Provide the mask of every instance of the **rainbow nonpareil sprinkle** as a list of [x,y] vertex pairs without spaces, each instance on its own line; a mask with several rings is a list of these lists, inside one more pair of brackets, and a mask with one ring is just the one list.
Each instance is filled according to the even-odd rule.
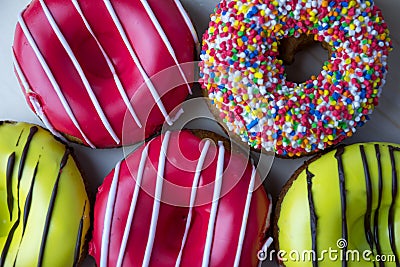
[[[387,71],[387,56],[392,47],[388,29],[380,11],[371,0],[321,0],[317,1],[305,0],[279,0],[269,1],[223,0],[217,7],[212,15],[209,27],[203,37],[200,68],[200,83],[207,92],[212,103],[220,112],[220,117],[231,131],[237,134],[254,149],[264,149],[286,157],[301,156],[336,144],[352,134],[369,119],[368,115],[373,112],[384,84]],[[283,63],[279,56],[278,46],[281,40],[288,37],[298,37],[305,34],[314,36],[315,41],[323,42],[331,46],[332,54],[329,60],[325,62],[320,73],[306,81],[298,84],[287,80]]]

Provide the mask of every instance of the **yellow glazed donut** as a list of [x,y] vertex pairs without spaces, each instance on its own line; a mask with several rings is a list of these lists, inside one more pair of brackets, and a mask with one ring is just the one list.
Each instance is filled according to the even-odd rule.
[[81,175],[68,147],[54,138],[49,132],[38,126],[24,123],[0,122],[0,262],[0,266],[76,266],[81,259],[86,237],[90,224],[90,205]]
[[[400,238],[399,188],[400,162],[400,145],[387,143],[361,143],[348,146],[341,146],[335,150],[307,162],[296,172],[283,189],[277,204],[275,238],[278,249],[285,252],[280,253],[282,263],[287,267],[344,266],[352,267],[381,266],[400,266],[399,260]],[[305,253],[313,256],[304,257]]]

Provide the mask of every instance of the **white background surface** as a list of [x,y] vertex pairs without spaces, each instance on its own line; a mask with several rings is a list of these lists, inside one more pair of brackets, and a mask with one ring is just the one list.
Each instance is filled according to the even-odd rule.
[[[381,9],[385,19],[388,24],[393,42],[394,49],[389,56],[389,72],[387,78],[387,82],[382,94],[379,105],[371,117],[371,121],[357,131],[355,135],[344,142],[349,143],[372,141],[384,141],[400,143],[400,21],[399,17],[400,7],[400,0],[374,0]],[[30,2],[26,0],[0,0],[0,120],[7,120],[24,121],[43,125],[40,121],[31,111],[26,103],[13,71],[11,51],[13,36],[18,14]],[[72,144],[77,158],[82,168],[90,188],[90,194],[94,194],[104,178],[110,171],[118,160],[123,157],[123,149],[94,150],[78,145]],[[271,170],[265,183],[267,189],[275,199],[282,186],[290,176],[306,159],[291,160],[275,159]],[[200,37],[207,27],[209,15],[219,0],[182,0],[194,23]],[[296,58],[296,66],[294,76],[305,77],[320,70],[325,55],[319,48],[301,53]],[[83,265],[88,266],[95,266],[90,259]],[[271,263],[264,266],[274,266]]]

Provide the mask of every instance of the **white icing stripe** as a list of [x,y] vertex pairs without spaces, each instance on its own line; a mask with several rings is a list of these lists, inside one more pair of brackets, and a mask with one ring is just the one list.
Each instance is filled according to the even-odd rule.
[[46,5],[43,0],[39,0],[40,3],[48,21],[50,23],[51,27],[71,60],[80,77],[89,96],[104,126],[116,143],[119,144],[120,140],[112,128],[112,127],[105,115],[91,87],[89,82],[86,77],[83,70],[75,56],[74,53],[62,33],[54,19],[50,11]]
[[212,243],[214,234],[215,222],[218,209],[219,202],[222,186],[224,159],[225,150],[222,141],[218,141],[219,147],[217,165],[215,179],[215,184],[214,188],[212,204],[211,208],[210,217],[207,230],[207,233],[202,262],[202,267],[209,267],[210,256],[212,248]]
[[149,88],[150,92],[166,121],[170,125],[174,124],[173,123],[166,110],[157,91],[148,76],[140,62],[140,61],[133,48],[117,15],[110,1],[108,0],[104,0],[107,9],[122,39],[131,56],[147,86]]
[[186,11],[179,0],[174,0],[174,1],[180,12],[187,26],[191,32],[196,48],[198,54],[200,52],[199,41],[197,34],[197,33],[193,24]]
[[72,111],[55,78],[46,62],[37,45],[27,27],[21,13],[20,13],[18,17],[18,22],[23,32],[34,52],[41,65],[53,87],[63,106],[66,112],[70,118],[74,125],[78,130],[85,141],[90,147],[95,148],[95,147],[83,132]]
[[27,80],[25,75],[23,73],[18,61],[17,60],[14,52],[14,50],[12,54],[13,58],[13,62],[16,72],[17,75],[19,79],[22,84],[24,90],[26,94],[33,92],[31,89],[29,84]]
[[202,150],[196,167],[195,174],[191,190],[190,202],[189,206],[189,210],[184,233],[181,245],[180,251],[178,255],[175,267],[179,267],[181,262],[181,259],[184,247],[185,246],[189,230],[191,224],[193,208],[195,204],[196,195],[197,193],[197,189],[201,173],[206,156],[210,145],[210,141],[208,140],[207,140]]
[[31,96],[29,96],[30,103],[31,103],[35,111],[35,112],[41,120],[45,126],[53,135],[57,137],[64,142],[67,142],[67,140],[55,129],[54,128],[48,119],[43,110],[39,102],[35,97]]
[[172,122],[174,122],[178,120],[183,113],[184,115],[184,110],[181,108],[180,108],[173,117],[172,120]]
[[92,36],[93,38],[96,42],[103,55],[110,70],[112,74],[118,90],[122,98],[130,113],[139,127],[142,128],[142,125],[133,108],[126,93],[125,89],[122,84],[111,60],[100,43],[98,39],[94,33],[91,27],[83,13],[77,0],[72,0],[72,2],[83,21],[87,29]]
[[254,166],[253,164],[253,166],[251,178],[249,185],[248,192],[245,204],[244,212],[241,225],[238,244],[235,257],[234,266],[237,267],[239,266],[240,259],[243,246],[246,229],[247,225],[250,208],[251,201],[254,188],[256,174],[256,170]]
[[184,81],[187,86],[189,93],[192,94],[192,92],[188,82],[185,74],[184,73],[176,56],[174,49],[171,44],[163,29],[153,11],[147,1],[148,0],[140,0],[145,9],[145,10],[152,22],[161,38],[162,39],[170,54],[178,68],[181,75],[184,80]]
[[[65,142],[68,141],[57,131],[56,131],[44,113],[44,112],[37,98],[32,95],[29,95],[29,100],[35,112],[41,120],[45,126],[52,134],[56,136],[60,139]],[[26,94],[33,92],[30,87],[29,83],[27,81],[26,77],[25,77],[13,51],[12,56],[13,54],[13,62],[16,72],[17,76],[21,82]]]
[[146,145],[146,146],[142,152],[141,159],[140,161],[136,179],[134,192],[132,198],[129,212],[123,236],[116,266],[118,267],[122,266],[123,261],[125,253],[126,247],[130,232],[134,214],[140,190],[145,165],[147,157],[148,157],[148,146],[150,145]]
[[[267,253],[268,249],[271,245],[273,241],[273,238],[271,237],[269,237],[266,241],[262,248],[261,247],[261,251],[262,251],[266,253]],[[262,267],[262,262],[260,259],[258,266],[258,267]]]
[[121,162],[118,162],[115,168],[112,182],[107,200],[106,210],[105,214],[103,230],[102,237],[101,250],[100,267],[106,267],[108,262],[109,246],[111,227],[112,219],[114,208],[119,178],[120,168]]
[[165,165],[168,146],[170,136],[170,132],[168,130],[164,136],[160,152],[157,173],[157,177],[155,191],[153,207],[151,221],[150,225],[149,236],[146,246],[142,267],[146,267],[149,266],[150,261],[153,247],[155,239],[157,225],[160,206],[164,176]]
[[272,199],[271,195],[267,193],[268,198],[269,200],[269,204],[267,217],[264,231],[265,233],[270,226],[271,217],[272,213]]

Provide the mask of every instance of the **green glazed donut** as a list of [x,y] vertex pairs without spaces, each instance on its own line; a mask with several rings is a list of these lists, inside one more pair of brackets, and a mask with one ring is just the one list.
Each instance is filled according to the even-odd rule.
[[38,126],[22,123],[0,122],[0,262],[0,266],[76,266],[81,259],[86,237],[90,224],[90,205],[81,175],[68,147],[54,138],[49,132]]
[[276,226],[274,233],[276,249],[280,251],[280,263],[285,266],[295,267],[318,266],[400,266],[398,257],[400,245],[400,214],[399,210],[400,146],[396,144],[386,143],[361,143],[348,146],[341,146],[334,150],[321,156],[313,158],[298,169],[283,189],[278,200],[275,220]]

